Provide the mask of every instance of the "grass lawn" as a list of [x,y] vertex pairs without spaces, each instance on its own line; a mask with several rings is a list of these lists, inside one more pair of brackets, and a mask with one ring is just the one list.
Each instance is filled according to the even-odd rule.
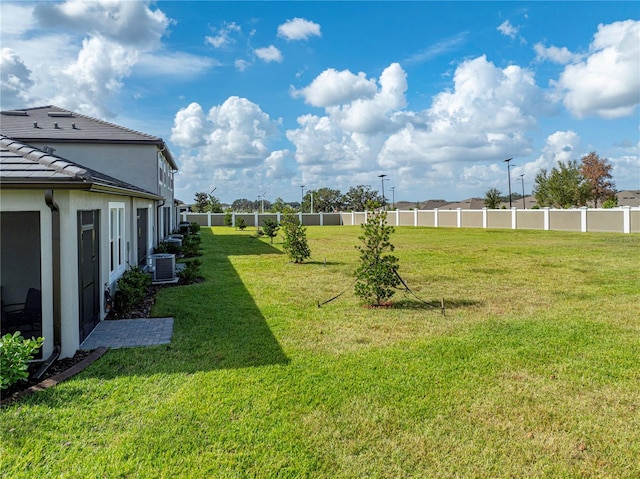
[[204,283],[160,291],[153,315],[176,317],[172,345],[111,351],[79,376],[1,410],[0,476],[10,478],[206,478],[260,478],[549,477],[640,478],[640,235],[412,228],[397,228],[393,238],[402,276],[419,298],[437,303],[444,297],[448,314],[426,308],[413,296],[398,291],[393,309],[361,308],[351,289],[335,301],[320,308],[316,305],[349,287],[357,261],[358,227],[309,227],[307,232],[313,258],[303,265],[289,264],[278,239],[273,243],[230,228],[202,229]]

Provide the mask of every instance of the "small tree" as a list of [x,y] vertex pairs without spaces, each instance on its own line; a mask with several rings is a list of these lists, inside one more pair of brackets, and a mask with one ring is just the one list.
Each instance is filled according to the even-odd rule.
[[295,216],[292,211],[286,211],[281,224],[284,234],[284,242],[283,247],[290,259],[296,263],[301,263],[311,255],[306,236],[306,229]]
[[244,219],[245,218],[240,217],[236,219],[236,227],[242,231],[246,228],[246,223]]
[[277,222],[278,221],[268,218],[263,221],[263,230],[264,234],[270,238],[270,243],[273,244],[273,238],[277,235],[277,231],[281,228],[280,227]]
[[615,196],[615,183],[612,179],[612,166],[606,158],[601,158],[594,152],[592,152],[582,158],[580,167],[580,171],[588,188],[590,198],[594,203],[594,207],[598,207],[599,202],[603,202]]
[[390,241],[390,235],[394,232],[394,228],[386,223],[387,214],[383,211],[378,211],[369,214],[365,223],[361,225],[364,231],[363,235],[359,237],[363,244],[356,247],[360,253],[360,264],[355,273],[357,280],[355,287],[355,294],[372,305],[379,306],[394,294],[393,288],[399,285],[400,281],[396,273],[398,266],[398,258],[386,253],[394,251],[394,247]]
[[227,211],[224,218],[224,222],[225,226],[231,227],[233,224],[233,218],[232,213],[228,211],[228,213]]

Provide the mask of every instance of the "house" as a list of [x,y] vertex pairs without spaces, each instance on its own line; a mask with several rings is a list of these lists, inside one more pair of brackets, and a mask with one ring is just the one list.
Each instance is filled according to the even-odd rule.
[[45,106],[33,108],[0,112],[0,134],[90,168],[153,193],[162,198],[154,213],[154,237],[158,241],[170,234],[175,228],[178,222],[178,211],[174,202],[174,174],[178,169],[173,156],[161,138],[136,131],[54,106]]
[[[107,314],[106,291],[113,293],[116,281],[130,265],[143,264],[159,240],[171,232],[178,220],[173,195],[173,173],[177,170],[173,158],[161,139],[54,107],[0,112],[0,289],[2,301],[2,333],[18,329],[28,336],[44,336],[43,356],[48,357],[57,350],[62,358],[73,356],[83,340]],[[37,318],[21,316],[11,306],[24,301],[37,291]]]

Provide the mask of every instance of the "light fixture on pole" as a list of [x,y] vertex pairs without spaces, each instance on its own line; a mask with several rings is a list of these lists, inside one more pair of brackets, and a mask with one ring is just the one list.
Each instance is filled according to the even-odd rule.
[[385,177],[388,175],[384,174],[378,175],[379,178],[381,178],[382,194],[383,211],[384,210],[386,210],[386,204],[384,192],[384,185]]
[[300,212],[303,212],[302,205],[303,205],[304,197],[304,186],[306,185],[301,185],[301,197]]
[[392,188],[391,186],[392,194],[392,209],[395,210],[395,186],[393,186]]
[[526,209],[525,201],[524,184],[524,174],[521,174],[520,176],[519,174],[522,185],[522,197],[523,209]]
[[510,172],[510,164],[509,162],[514,158],[510,158],[503,161],[507,163],[508,171],[508,182],[509,194],[509,198],[510,210],[512,207],[512,196],[511,191]]

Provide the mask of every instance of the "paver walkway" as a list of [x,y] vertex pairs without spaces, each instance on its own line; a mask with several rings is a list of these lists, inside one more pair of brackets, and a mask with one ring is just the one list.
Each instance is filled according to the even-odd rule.
[[170,317],[166,318],[153,318],[110,320],[101,321],[80,346],[80,350],[92,350],[99,347],[118,348],[122,348],[157,345],[170,343],[173,331],[174,318]]

